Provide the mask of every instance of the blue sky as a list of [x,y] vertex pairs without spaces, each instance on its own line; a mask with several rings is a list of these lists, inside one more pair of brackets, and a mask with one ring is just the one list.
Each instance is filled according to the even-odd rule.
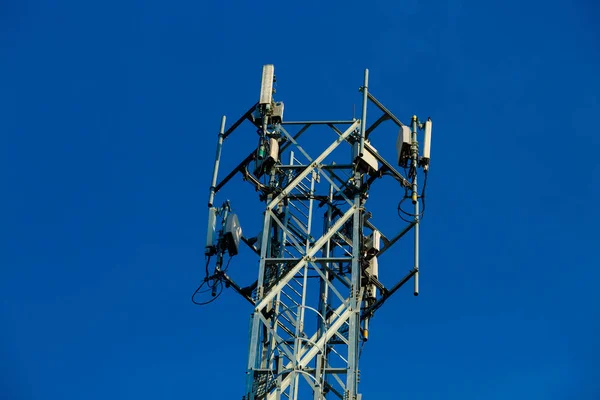
[[[435,120],[427,212],[422,228],[421,296],[416,298],[405,287],[377,314],[360,362],[362,398],[461,399],[600,399],[600,328],[599,257],[597,251],[600,194],[599,133],[600,10],[594,1],[410,1],[266,3],[247,2],[67,1],[4,1],[0,8],[0,176],[2,184],[0,266],[0,399],[240,399],[244,391],[249,305],[230,291],[209,307],[197,308],[188,299],[202,275],[207,194],[220,116],[225,113],[231,123],[257,100],[261,65],[273,62],[278,78],[278,99],[285,101],[288,119],[351,118],[364,68],[371,69],[370,90],[405,122],[413,113]],[[222,172],[236,164],[249,150],[241,132],[226,143]],[[258,264],[242,255],[229,268],[243,280],[250,280]],[[380,270],[409,269],[399,252],[380,262]],[[249,205],[239,204],[239,212],[259,218]]]

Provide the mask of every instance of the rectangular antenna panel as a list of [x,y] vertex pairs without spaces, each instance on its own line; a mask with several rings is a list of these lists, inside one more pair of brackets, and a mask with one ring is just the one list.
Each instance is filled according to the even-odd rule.
[[[369,264],[367,268],[367,273],[374,278],[378,279],[378,260],[376,255],[380,251],[381,232],[374,230],[371,236],[367,238],[366,243],[367,253],[371,253],[375,254],[372,258],[369,259]],[[374,283],[366,286],[366,299],[375,299],[377,294],[377,289]]]
[[381,232],[377,230],[373,230],[372,235],[367,238],[366,241],[366,246],[368,251],[373,250],[379,251],[380,249],[381,237]]
[[209,208],[208,220],[208,224],[206,242],[206,248],[210,248],[214,246],[214,240],[216,225],[216,208],[212,207]]
[[269,157],[267,158],[271,159],[273,164],[277,162],[279,159],[279,144],[277,140],[273,138],[269,138]]
[[411,138],[411,132],[410,127],[406,126],[402,126],[399,132],[396,145],[398,157],[398,166],[405,167],[410,156]]
[[273,88],[274,70],[274,65],[268,64],[263,66],[260,99],[259,104],[263,105],[272,103]]
[[[354,162],[358,164],[359,169],[363,172],[366,172],[370,174],[373,174],[377,172],[379,167],[378,162],[374,155],[370,151],[365,148],[362,156],[357,157]],[[354,147],[355,147],[354,152],[357,153],[358,147],[358,143],[356,143]],[[376,150],[372,145],[371,147],[376,151]]]
[[377,230],[374,230],[370,236],[366,238],[365,243],[366,248],[368,256],[377,255],[381,248],[380,243],[381,245],[381,232]]

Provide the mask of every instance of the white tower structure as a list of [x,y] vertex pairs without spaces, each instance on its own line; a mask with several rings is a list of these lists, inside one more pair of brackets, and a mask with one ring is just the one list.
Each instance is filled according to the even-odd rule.
[[[286,121],[283,116],[284,104],[273,100],[275,78],[273,65],[264,65],[259,101],[228,129],[223,116],[218,139],[217,152],[209,197],[206,277],[191,299],[198,304],[205,304],[215,299],[225,285],[243,296],[253,307],[251,322],[244,400],[325,399],[359,400],[359,346],[369,338],[369,321],[386,300],[408,281],[413,280],[415,296],[419,291],[419,225],[424,211],[425,185],[430,164],[431,119],[422,122],[414,115],[408,125],[402,123],[369,92],[367,69],[362,88],[362,111],[360,119],[315,121]],[[256,190],[264,202],[262,232],[254,238],[245,237],[232,204],[226,201],[219,207],[214,206],[215,196],[222,194],[235,174],[241,174]],[[366,203],[371,187],[383,181],[402,187],[404,191],[398,209],[403,222],[397,231],[385,234],[371,222],[372,213]],[[241,127],[248,120],[258,135],[258,144],[238,166],[219,182],[218,173],[224,140]],[[414,242],[414,251],[405,277],[387,288],[380,280],[379,258],[410,231]],[[241,288],[228,274],[223,264],[224,253],[235,256],[244,244],[258,255],[257,279],[253,284]],[[398,134],[396,143],[397,157],[392,164],[384,159],[374,147],[373,132],[385,121],[395,124]],[[325,150],[313,155],[300,143],[314,127],[327,128],[331,135],[309,139],[321,143]],[[367,124],[367,104],[374,105],[380,115],[371,125]],[[421,153],[418,139],[421,134],[424,145]],[[422,187],[418,186],[417,177],[424,179]],[[411,212],[403,207],[403,203],[413,207]],[[204,292],[207,302],[198,301]],[[404,175],[396,169],[403,167]]]

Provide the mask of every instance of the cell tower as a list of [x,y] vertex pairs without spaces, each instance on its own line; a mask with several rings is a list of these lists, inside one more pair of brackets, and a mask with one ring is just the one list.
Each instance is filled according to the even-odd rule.
[[[431,119],[421,122],[415,115],[406,126],[368,91],[368,70],[364,70],[361,119],[320,121],[284,121],[284,104],[273,100],[275,76],[273,64],[263,66],[260,100],[226,131],[226,119],[222,117],[209,197],[206,277],[191,299],[197,304],[206,304],[217,298],[224,286],[231,288],[253,305],[244,400],[323,399],[361,400],[358,389],[360,345],[369,339],[369,321],[390,296],[411,279],[414,283],[414,296],[419,293],[419,226],[424,208],[426,179],[430,161]],[[265,204],[262,231],[253,237],[244,237],[233,203],[226,201],[216,208],[214,200],[237,173],[254,187]],[[371,187],[381,181],[392,182],[405,190],[397,209],[404,222],[392,236],[387,236],[374,225],[366,203]],[[412,230],[414,243],[414,261],[403,278],[387,288],[379,279],[378,258]],[[218,172],[224,141],[246,121],[259,142],[241,163],[218,183]],[[241,246],[246,246],[259,257],[257,280],[243,288],[229,276],[223,262],[225,253],[235,257]],[[379,154],[371,140],[374,131],[387,120],[397,125],[396,158],[391,164]],[[320,136],[310,139],[310,145],[321,144],[326,148],[318,154],[311,154],[299,141],[316,128],[321,130]],[[367,105],[372,104],[383,114],[367,127]],[[408,212],[403,206],[412,204],[413,210]],[[422,185],[418,186],[418,177],[423,178]],[[397,165],[403,169],[404,175],[397,170]]]

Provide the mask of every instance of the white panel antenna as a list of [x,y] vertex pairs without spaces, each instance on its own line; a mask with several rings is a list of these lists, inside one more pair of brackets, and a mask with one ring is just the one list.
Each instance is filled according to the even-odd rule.
[[264,105],[270,105],[272,102],[273,90],[274,68],[274,64],[268,64],[263,66],[260,99],[259,104]]
[[429,119],[424,123],[424,135],[423,158],[423,164],[426,171],[428,168],[430,157],[431,137],[432,127],[432,123],[431,118],[427,118]]
[[214,206],[209,208],[208,221],[207,233],[206,242],[206,253],[211,253],[215,243],[214,243],[216,227],[216,214],[217,210]]
[[403,125],[400,129],[397,141],[396,146],[398,157],[398,165],[404,167],[405,167],[407,163],[410,158],[410,150],[412,141],[411,138],[411,130],[409,126]]
[[[378,162],[376,158],[369,150],[365,149],[362,156],[359,155],[355,160],[358,164],[361,170],[370,174],[375,174],[379,169]],[[377,152],[375,148],[371,145],[370,147]],[[369,141],[365,139],[365,143],[369,143]],[[358,145],[358,143],[354,146]]]
[[[367,253],[371,253],[375,254],[369,261],[369,264],[366,270],[370,277],[378,279],[378,261],[376,255],[380,251],[381,234],[378,230],[374,230],[371,235],[367,240],[366,247],[368,248]],[[369,284],[366,289],[366,298],[369,299],[375,300],[377,295],[377,290],[375,284]]]

